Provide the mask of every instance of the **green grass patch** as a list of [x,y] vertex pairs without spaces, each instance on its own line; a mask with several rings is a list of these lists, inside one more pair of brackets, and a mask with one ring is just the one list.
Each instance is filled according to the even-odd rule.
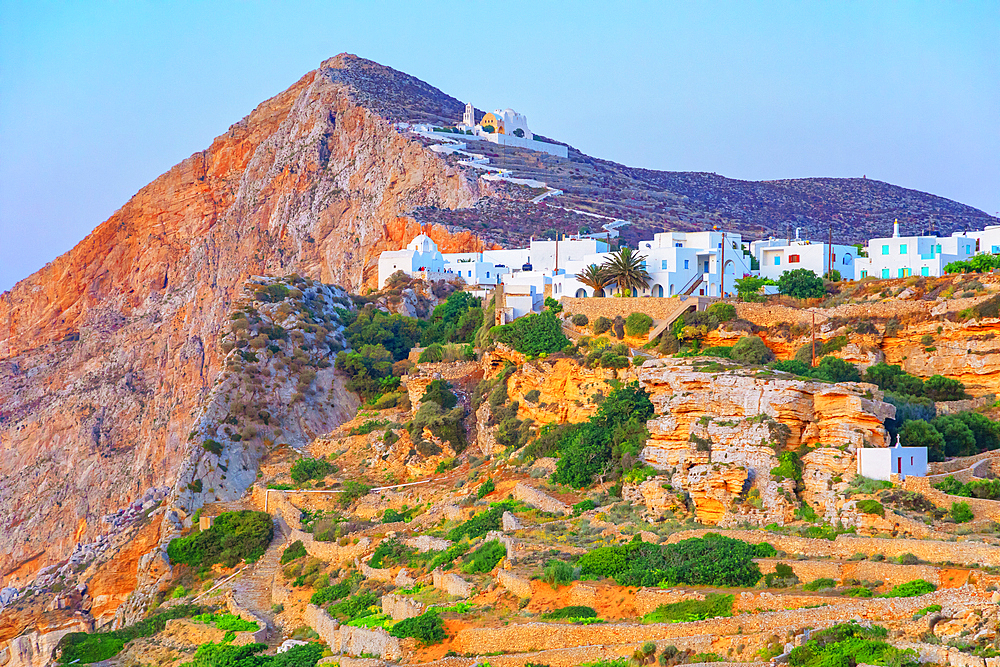
[[661,605],[643,617],[642,622],[648,624],[652,623],[685,622],[703,620],[711,618],[732,616],[732,609],[734,601],[734,595],[716,594],[710,594],[703,600],[686,600],[675,603]]
[[103,661],[115,656],[124,648],[125,644],[133,639],[151,636],[163,630],[168,620],[193,616],[203,612],[203,607],[195,605],[179,605],[165,612],[151,616],[133,625],[109,632],[87,633],[69,633],[60,639],[57,650],[61,651],[60,660],[63,664],[76,661],[85,664]]

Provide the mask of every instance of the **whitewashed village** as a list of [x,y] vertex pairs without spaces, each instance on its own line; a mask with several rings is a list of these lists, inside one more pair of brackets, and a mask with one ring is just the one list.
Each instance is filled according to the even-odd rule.
[[[831,222],[825,239],[778,216],[755,236],[720,215],[655,226],[570,197],[544,169],[586,179],[572,148],[530,130],[526,115],[509,108],[480,113],[471,104],[448,99],[426,113],[361,113],[361,103],[340,95],[344,80],[361,91],[408,90],[375,64],[338,56],[328,92],[343,108],[313,110],[317,125],[344,142],[279,138],[258,154],[303,161],[267,174],[308,174],[297,195],[320,211],[306,230],[301,219],[227,263],[255,272],[214,303],[204,340],[186,333],[194,309],[167,269],[146,281],[155,287],[149,312],[128,322],[102,312],[100,323],[62,333],[20,360],[0,421],[41,440],[26,417],[58,391],[24,389],[24,369],[98,384],[57,364],[94,363],[99,334],[114,343],[101,402],[130,406],[161,391],[173,400],[141,427],[184,453],[171,481],[135,490],[117,468],[94,484],[95,508],[125,483],[124,502],[76,524],[65,558],[23,538],[22,525],[63,530],[65,521],[19,513],[6,527],[18,535],[0,587],[0,667],[1000,667],[1000,223],[939,235],[904,214],[855,245]],[[118,357],[141,348],[181,351],[155,363],[196,387],[187,403],[165,389],[137,390],[144,375]],[[513,214],[545,207],[573,219],[575,231],[515,236],[527,242],[486,242]],[[371,226],[384,234],[373,251],[353,221],[330,232],[344,210],[362,218],[373,200],[422,204]],[[90,404],[54,404],[56,459],[68,420],[97,410]],[[391,146],[411,162],[365,162],[372,145]],[[31,487],[41,494],[58,483],[44,463],[34,466]],[[409,171],[435,182],[387,195]],[[181,429],[160,432],[167,413],[188,413]],[[85,423],[87,436],[102,444],[101,416]],[[200,375],[199,358],[217,359],[217,375]],[[450,216],[485,202],[472,223]],[[253,208],[255,225],[283,209]],[[352,272],[335,272],[364,255],[368,264]]]

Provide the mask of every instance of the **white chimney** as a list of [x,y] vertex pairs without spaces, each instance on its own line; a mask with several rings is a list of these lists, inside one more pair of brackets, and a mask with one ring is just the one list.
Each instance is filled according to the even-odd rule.
[[898,239],[899,235],[899,224],[898,219],[895,219],[894,224],[893,233],[893,237]]

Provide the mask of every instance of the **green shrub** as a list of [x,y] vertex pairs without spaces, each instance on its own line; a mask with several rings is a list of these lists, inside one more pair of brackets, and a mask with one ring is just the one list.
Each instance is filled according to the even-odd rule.
[[339,499],[340,503],[343,507],[347,507],[360,498],[370,493],[371,487],[365,484],[353,480],[349,480],[343,483],[342,492]]
[[627,545],[599,547],[581,556],[578,562],[583,575],[614,578],[620,585],[635,586],[653,586],[665,581],[667,585],[754,586],[763,576],[753,559],[776,555],[774,548],[765,543],[753,545],[714,533],[708,533],[704,537],[687,539],[673,544],[655,545],[636,539]]
[[966,423],[956,415],[949,415],[945,414],[937,417],[931,421],[931,425],[941,434],[945,444],[944,452],[946,457],[965,456],[973,455],[978,453],[975,435]]
[[677,603],[663,604],[643,617],[642,623],[688,622],[720,617],[732,617],[732,609],[735,596],[715,593],[709,593],[704,600],[685,600]]
[[887,593],[878,596],[884,598],[912,597],[923,595],[935,591],[937,587],[933,584],[923,579],[916,579],[896,586]]
[[762,339],[756,336],[744,336],[737,341],[730,352],[729,358],[742,364],[755,365],[760,365],[774,361],[774,354],[764,343]]
[[779,465],[770,471],[771,475],[778,481],[789,479],[798,482],[802,482],[802,464],[797,453],[788,451],[778,455]]
[[192,616],[191,620],[198,623],[213,625],[221,630],[235,632],[248,631],[255,632],[260,629],[259,623],[245,620],[231,613],[218,614],[214,613],[205,613]]
[[279,563],[284,564],[307,555],[304,545],[301,540],[297,540],[284,549]]
[[737,314],[735,306],[731,304],[720,302],[711,304],[706,311],[720,322],[726,322],[735,319]]
[[542,580],[549,584],[553,589],[570,584],[578,577],[576,568],[562,560],[550,559],[543,569]]
[[335,471],[335,466],[325,459],[321,458],[301,458],[293,463],[290,470],[290,477],[297,483],[302,483],[310,479],[321,479]]
[[328,609],[329,613],[339,619],[345,622],[369,616],[375,613],[370,608],[379,603],[380,599],[380,593],[373,591],[365,591],[356,593],[347,598],[333,604]]
[[934,485],[934,488],[950,495],[993,500],[1000,500],[1000,479],[974,479],[967,483],[962,483],[950,474],[945,480]]
[[470,574],[491,572],[497,565],[507,554],[505,545],[497,540],[489,540],[463,559],[465,564],[462,568],[463,572]]
[[625,332],[628,336],[635,337],[641,336],[647,334],[652,326],[653,322],[652,318],[646,313],[635,312],[628,315],[625,321]]
[[223,445],[217,441],[213,439],[207,439],[202,442],[202,447],[207,451],[216,455],[221,455],[223,449]]
[[471,539],[482,536],[492,530],[500,530],[503,512],[514,510],[514,504],[508,500],[500,503],[494,503],[487,511],[477,514],[450,531],[447,538],[456,542],[464,537]]
[[865,499],[857,501],[857,510],[865,514],[874,515],[881,517],[885,517],[885,511],[883,505],[876,500],[872,499]]
[[816,298],[823,297],[826,292],[822,278],[809,269],[796,269],[782,273],[778,280],[778,290],[780,294],[800,298]]
[[237,646],[229,644],[224,641],[219,644],[209,642],[198,647],[191,662],[184,663],[183,667],[314,667],[323,654],[323,648],[321,644],[311,643],[294,646],[285,652],[274,655],[255,655],[267,648],[266,644],[256,643]]
[[723,358],[731,358],[733,347],[727,346],[713,346],[703,349],[699,354],[699,356],[709,356]]
[[523,354],[534,356],[543,353],[553,353],[561,350],[571,344],[562,331],[561,323],[551,310],[546,310],[541,313],[532,313],[516,319],[512,323],[491,328],[491,333],[498,342],[506,344]]
[[537,389],[533,389],[525,393],[524,398],[527,402],[532,403],[537,403],[540,397],[541,392]]
[[492,478],[489,478],[481,485],[477,491],[477,498],[481,499],[495,490],[495,484]]
[[873,597],[873,592],[869,588],[862,586],[857,586],[844,591],[845,596],[860,598],[869,598]]
[[950,512],[951,518],[955,520],[956,523],[964,523],[974,519],[974,515],[968,503],[964,502],[953,502]]
[[587,325],[589,322],[587,315],[583,314],[577,314],[572,316],[572,323],[576,326],[582,327]]
[[140,637],[149,637],[163,630],[168,620],[193,616],[202,612],[203,608],[196,605],[178,605],[164,612],[146,618],[134,624],[114,631],[93,633],[73,632],[65,635],[59,640],[57,651],[61,652],[60,662],[64,664],[74,662],[88,664],[102,661],[113,657],[119,653],[127,642]]
[[898,433],[900,444],[905,447],[926,447],[928,451],[928,461],[944,461],[945,443],[943,436],[928,422],[920,420],[908,420],[903,423],[902,429]]
[[900,650],[887,643],[885,639],[888,634],[887,630],[879,626],[867,628],[852,621],[812,633],[808,642],[803,645],[793,648],[787,663],[793,667],[849,667],[856,664],[890,665],[894,667],[917,667],[917,653],[912,649]]
[[244,510],[235,512],[226,512],[215,518],[210,528],[185,537],[172,539],[168,546],[167,553],[171,562],[187,564],[197,567],[206,567],[219,563],[232,568],[242,560],[249,562],[255,561],[262,556],[273,536],[273,521],[268,513]]
[[369,563],[370,567],[375,568],[381,568],[390,567],[403,559],[415,550],[405,545],[396,538],[389,538],[381,541],[374,551]]
[[774,572],[765,575],[765,585],[769,588],[773,587],[782,588],[794,585],[799,581],[792,568],[788,565],[784,563],[776,563]]
[[443,359],[443,346],[438,343],[434,343],[422,350],[418,358],[418,363],[428,363],[441,362]]
[[952,401],[966,399],[966,395],[964,386],[960,381],[952,379],[939,375],[934,375],[926,380],[924,384],[925,395],[932,400],[937,401]]
[[434,644],[444,640],[447,636],[444,630],[443,622],[436,610],[430,610],[419,616],[408,618],[394,624],[389,632],[393,637],[406,638],[412,637],[426,645]]
[[591,325],[591,329],[595,335],[599,335],[611,330],[613,324],[612,320],[606,317],[600,316],[595,319]]
[[597,502],[589,498],[574,504],[572,507],[574,514],[578,515],[589,510],[598,507]]
[[549,620],[556,620],[580,618],[597,618],[597,612],[592,607],[579,605],[564,607],[542,614],[541,618]]
[[435,379],[428,384],[421,399],[421,403],[425,403],[430,401],[438,404],[443,410],[448,410],[456,406],[458,402],[458,398],[452,390],[451,384],[445,380]]
[[648,436],[645,423],[653,415],[653,407],[646,393],[635,381],[615,389],[600,405],[596,414],[583,424],[563,431],[563,437],[558,446],[560,457],[553,477],[554,481],[582,488],[592,483],[595,475],[602,474],[609,479],[616,479],[641,463],[638,456]]
[[818,578],[803,585],[803,590],[810,591],[816,591],[827,588],[834,588],[836,584],[835,580],[828,578]]

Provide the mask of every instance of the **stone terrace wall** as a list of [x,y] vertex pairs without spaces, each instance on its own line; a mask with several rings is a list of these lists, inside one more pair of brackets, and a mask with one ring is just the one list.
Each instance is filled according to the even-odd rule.
[[928,469],[929,476],[944,475],[964,470],[983,460],[992,459],[1000,456],[1000,451],[996,450],[992,450],[971,456],[955,458],[945,462],[929,462]]
[[456,574],[452,573],[442,573],[440,569],[435,569],[432,574],[432,578],[433,586],[445,591],[449,595],[458,596],[464,598],[471,596],[474,590],[474,586]]
[[[606,317],[613,320],[616,316],[626,317],[633,312],[645,313],[655,320],[662,320],[675,313],[681,302],[680,297],[646,297],[624,298],[585,298],[563,297],[559,300],[565,311],[574,314],[585,314],[591,322],[598,317]],[[695,297],[691,297],[688,301],[691,305],[695,305],[699,300]]]
[[497,571],[497,583],[509,592],[517,597],[522,599],[531,597],[532,593],[531,581],[508,570],[502,568]]
[[342,547],[335,542],[316,541],[311,533],[292,529],[289,542],[301,540],[308,554],[325,561],[335,563],[352,562],[366,553],[372,545],[371,539],[367,537],[361,537],[357,543],[352,543]]
[[395,594],[384,594],[381,599],[381,605],[383,612],[389,614],[395,622],[396,621],[421,615],[426,609],[426,605],[416,601],[411,598]]
[[822,578],[830,578],[842,583],[845,579],[856,579],[862,581],[882,581],[891,586],[917,579],[924,579],[936,585],[941,583],[939,568],[927,565],[903,565],[885,562],[859,561],[840,562],[836,561],[804,561],[780,559],[755,559],[764,574],[773,573],[777,564],[782,563],[790,566],[795,574],[803,583]]
[[372,630],[358,627],[340,626],[337,621],[316,605],[307,604],[303,618],[305,623],[318,633],[334,653],[342,651],[353,655],[374,654],[390,660],[397,660],[403,655],[399,639],[391,636],[384,630],[380,628]]
[[[481,658],[462,658],[454,657],[426,663],[421,663],[421,667],[473,667],[487,663],[493,667],[521,667],[529,663],[554,667],[576,667],[596,661],[609,660],[631,656],[635,650],[641,647],[642,642],[637,643],[614,645],[593,645],[506,655],[491,655],[485,660]],[[712,636],[702,636],[678,638],[669,642],[681,650],[691,650],[696,653],[709,651],[712,645]],[[733,667],[732,663],[692,663],[686,667]],[[767,663],[741,663],[740,667],[768,667]],[[664,642],[657,646],[657,652],[661,652],[668,642]]]
[[603,625],[599,626],[579,626],[559,624],[531,623],[498,627],[479,627],[460,630],[453,639],[453,650],[460,653],[520,652],[563,648],[596,644],[623,644],[646,641],[673,640],[682,637],[700,636],[719,637],[738,634],[744,642],[752,635],[764,636],[768,633],[785,633],[791,629],[804,627],[821,628],[852,618],[884,622],[891,620],[908,618],[918,610],[932,604],[986,607],[990,603],[987,597],[969,588],[939,591],[923,596],[908,598],[858,600],[834,606],[748,614],[684,623]]
[[[861,304],[844,304],[821,311],[826,317],[838,316],[850,319],[854,318],[869,319],[875,318],[884,319],[921,313],[936,314],[959,311],[993,296],[989,295],[949,300],[944,302],[899,300]],[[779,304],[736,303],[737,316],[762,326],[772,326],[781,322],[810,324],[813,316],[808,311]]]
[[715,531],[700,529],[674,533],[666,540],[670,543],[693,537],[701,537],[711,532],[752,543],[768,542],[778,550],[810,556],[846,559],[856,553],[871,555],[877,553],[894,558],[908,552],[927,562],[949,562],[971,566],[985,565],[990,566],[1000,565],[1000,547],[972,541],[954,542],[944,542],[909,539],[885,539],[840,535],[833,541],[772,534],[764,531],[742,530]]
[[[909,476],[904,481],[902,485],[904,489],[921,493],[937,506],[943,509],[950,509],[953,502],[966,502],[974,514],[976,520],[997,520],[1000,516],[1000,501],[948,495],[932,487],[931,483],[936,480],[925,477]],[[977,465],[984,465],[989,462],[984,461]],[[969,478],[961,481],[968,481],[972,477],[970,472]],[[956,474],[956,478],[962,479]]]
[[518,482],[514,487],[513,492],[515,499],[520,500],[540,510],[557,514],[561,514],[568,515],[572,513],[572,509],[564,503],[548,495],[541,491],[522,482]]
[[258,615],[251,610],[243,607],[239,605],[231,591],[225,595],[225,600],[228,611],[246,621],[257,623],[259,630],[252,632],[238,633],[252,638],[249,642],[266,642],[268,635],[268,624],[266,619]]

